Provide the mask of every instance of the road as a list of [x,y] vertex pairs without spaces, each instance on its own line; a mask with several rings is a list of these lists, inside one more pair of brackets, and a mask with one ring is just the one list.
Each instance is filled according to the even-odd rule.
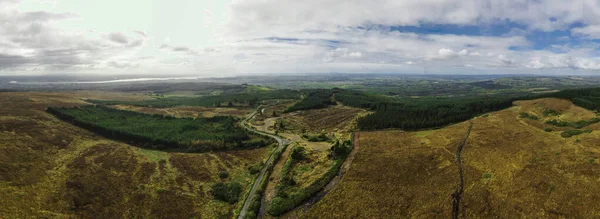
[[[266,175],[267,170],[269,166],[273,163],[275,153],[272,153],[268,159],[265,163],[262,169],[258,175],[250,191],[237,218],[240,219],[244,219],[246,215],[248,209],[252,201],[252,198],[255,194],[257,190],[260,185],[260,183]],[[281,151],[284,145],[290,143],[285,139],[283,139],[275,135],[270,134],[257,131],[251,128],[245,123],[249,120],[256,115],[261,106],[259,106],[252,114],[247,117],[240,123],[242,127],[250,131],[255,133],[273,138],[278,142],[278,146],[276,151]]]

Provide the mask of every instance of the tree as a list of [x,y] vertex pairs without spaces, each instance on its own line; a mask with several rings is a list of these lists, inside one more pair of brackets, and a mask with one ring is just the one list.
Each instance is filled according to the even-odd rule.
[[229,173],[226,171],[221,171],[218,173],[219,177],[219,178],[224,179],[229,177]]
[[304,147],[300,146],[295,146],[292,150],[291,154],[291,158],[294,160],[302,160],[306,158],[306,152]]
[[234,106],[232,102],[231,101],[228,103],[228,107],[233,107]]

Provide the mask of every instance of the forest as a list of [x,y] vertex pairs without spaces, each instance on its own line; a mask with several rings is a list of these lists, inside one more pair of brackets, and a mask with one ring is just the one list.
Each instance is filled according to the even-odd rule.
[[484,98],[480,97],[430,98],[408,99],[397,99],[354,91],[345,90],[336,94],[336,100],[342,102],[344,105],[372,110],[375,112],[364,117],[359,118],[357,124],[360,129],[365,130],[369,130],[393,128],[397,128],[405,130],[416,130],[439,127],[458,122],[464,121],[478,115],[493,111],[504,109],[512,106],[513,101],[523,98],[515,97],[508,97],[492,96]]
[[85,107],[63,108],[48,107],[46,111],[63,120],[111,139],[119,140],[134,145],[145,148],[167,151],[188,152],[199,152],[215,150],[237,149],[262,147],[274,143],[272,139],[249,133],[236,125],[237,120],[229,116],[220,116],[209,118],[177,118],[170,116],[145,114],[131,111],[120,110],[102,106],[83,106]]
[[332,99],[333,94],[340,89],[329,89],[331,90],[323,89],[319,89],[317,90],[309,90],[304,92],[308,92],[305,98],[304,98],[299,102],[285,110],[285,112],[292,112],[302,110],[316,109],[323,108],[337,104]]
[[[478,96],[445,98],[441,97],[421,98],[409,99],[411,98],[396,99],[389,97],[366,93],[358,91],[343,90],[336,93],[335,100],[343,103],[344,105],[372,110],[374,113],[358,119],[358,128],[365,130],[396,128],[407,130],[418,130],[428,128],[435,128],[467,120],[476,116],[490,112],[504,109],[512,106],[512,101],[548,97],[566,99],[571,101],[576,105],[591,110],[596,111],[600,110],[600,88],[583,88],[585,89],[565,90],[559,92],[540,95],[508,96],[496,95],[492,95],[484,97]],[[590,121],[583,125],[574,124],[577,127],[581,127],[598,121]]]
[[574,89],[564,90],[554,93],[544,94],[539,97],[551,97],[565,99],[569,100],[574,103],[574,104],[592,111],[600,111],[600,88],[586,88],[582,89]]

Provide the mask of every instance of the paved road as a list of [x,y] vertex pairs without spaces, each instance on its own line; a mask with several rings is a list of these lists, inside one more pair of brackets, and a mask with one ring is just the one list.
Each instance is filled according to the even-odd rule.
[[[267,170],[269,166],[273,163],[274,159],[274,153],[272,153],[265,164],[263,168],[258,175],[242,208],[238,217],[238,219],[244,219],[248,209],[251,203],[252,199],[260,185],[260,183],[266,175]],[[284,145],[289,143],[288,140],[279,137],[275,135],[270,134],[257,131],[247,126],[246,122],[257,114],[258,108],[255,111],[240,123],[242,127],[246,128],[246,129],[255,133],[273,138],[278,142],[278,146],[276,151],[281,151]]]

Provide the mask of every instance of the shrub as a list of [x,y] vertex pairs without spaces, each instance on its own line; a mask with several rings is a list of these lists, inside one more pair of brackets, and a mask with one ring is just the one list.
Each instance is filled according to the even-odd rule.
[[525,112],[520,112],[519,117],[522,118],[526,118],[534,120],[539,120],[539,117],[536,116]]
[[546,125],[547,124],[559,127],[565,127],[569,126],[569,123],[564,121],[556,120],[548,120],[550,121],[546,121]]
[[298,160],[302,160],[306,158],[306,152],[304,147],[300,146],[297,146],[293,148],[291,154],[291,158],[296,161]]
[[239,200],[239,196],[242,190],[242,189],[241,185],[237,182],[232,182],[227,184],[225,183],[220,182],[215,184],[212,187],[211,193],[215,199],[222,201],[227,202],[231,204],[235,203]]
[[335,142],[330,149],[330,152],[329,157],[331,158],[335,158],[349,154],[352,149],[352,141],[348,140],[342,143],[341,143],[338,141]]
[[553,129],[549,127],[545,127],[547,128],[544,128],[544,131],[548,132],[552,132],[553,130]]
[[227,201],[228,195],[228,186],[224,183],[221,182],[214,184],[212,187],[211,193],[215,199],[223,201]]
[[561,114],[561,113],[556,110],[552,109],[546,109],[546,111],[545,109],[543,113],[544,115],[545,116],[557,116]]
[[218,173],[219,177],[219,178],[224,179],[229,177],[229,173],[226,171],[221,171]]
[[483,179],[488,179],[492,178],[492,173],[484,173],[482,176]]
[[263,163],[258,163],[248,166],[248,171],[252,174],[256,174],[260,172],[262,168]]
[[242,191],[242,188],[240,183],[236,182],[230,182],[228,186],[228,202],[231,204],[235,203],[239,200],[239,196]]
[[593,131],[591,130],[567,130],[562,132],[561,135],[564,138],[568,138],[577,135],[585,133],[589,133]]
[[596,117],[589,120],[581,120],[574,122],[570,122],[555,120],[550,120],[545,123],[548,124],[559,127],[572,127],[578,129],[585,127],[589,125],[594,124],[600,122],[600,118]]
[[321,142],[330,140],[331,139],[327,136],[325,131],[320,132],[322,133],[316,134],[303,134],[302,137],[306,139],[310,142]]

